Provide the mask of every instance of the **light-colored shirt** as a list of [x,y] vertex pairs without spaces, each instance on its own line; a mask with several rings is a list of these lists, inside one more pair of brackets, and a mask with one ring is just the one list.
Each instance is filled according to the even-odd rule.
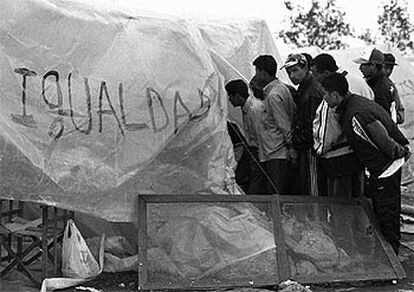
[[404,164],[405,163],[405,159],[404,158],[400,158],[395,160],[394,161],[379,177],[380,178],[385,178],[390,176],[397,172]]
[[289,89],[280,80],[275,79],[264,88],[265,102],[264,100],[265,109],[263,123],[263,131],[261,134],[261,147],[259,147],[259,158],[261,162],[268,161],[274,159],[287,159],[287,145],[290,143],[292,131],[292,123],[295,113],[296,107]]
[[[349,91],[354,94],[362,96],[367,98],[370,100],[374,100],[375,95],[374,94],[373,90],[371,88],[367,83],[363,77],[348,72],[345,76],[348,82],[349,86]],[[344,71],[340,69],[338,72],[341,73]]]
[[249,147],[255,147],[259,148],[259,136],[262,131],[263,125],[263,121],[264,113],[265,109],[264,102],[257,98],[253,96],[249,96],[246,102],[242,108],[243,129],[247,143]]

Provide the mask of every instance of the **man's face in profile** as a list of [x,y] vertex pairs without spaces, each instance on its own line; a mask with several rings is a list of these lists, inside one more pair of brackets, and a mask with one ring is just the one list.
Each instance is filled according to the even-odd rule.
[[303,65],[296,64],[296,65],[286,68],[287,73],[290,79],[294,85],[298,85],[298,84],[302,83],[308,72],[308,68],[305,66],[301,66]]

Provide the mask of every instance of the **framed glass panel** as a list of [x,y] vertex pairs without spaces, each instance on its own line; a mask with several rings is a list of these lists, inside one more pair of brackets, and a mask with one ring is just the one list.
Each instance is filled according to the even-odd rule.
[[339,200],[331,198],[311,197],[287,197],[280,197],[281,217],[282,228],[287,252],[291,278],[303,283],[332,282],[345,282],[367,280],[380,280],[395,279],[405,277],[404,271],[395,255],[379,233],[366,206],[357,200]]
[[283,261],[287,257],[283,255],[284,250],[282,238],[274,235],[281,234],[280,221],[276,220],[279,210],[277,196],[272,196],[182,195],[139,195],[139,289],[171,289],[190,290],[217,287],[254,287],[274,285],[287,278],[288,273],[287,266]]
[[279,196],[179,195],[139,195],[138,206],[139,288],[144,290],[159,289],[200,290],[227,287],[250,287],[273,286],[289,278],[294,279],[302,283],[343,282],[396,279],[405,278],[405,272],[389,244],[385,242],[374,223],[369,204],[362,200],[328,198],[323,197]]

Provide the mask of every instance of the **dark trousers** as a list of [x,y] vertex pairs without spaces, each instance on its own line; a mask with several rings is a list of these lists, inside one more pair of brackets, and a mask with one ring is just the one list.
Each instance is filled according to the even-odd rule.
[[265,177],[265,168],[264,164],[259,162],[258,152],[258,148],[254,147],[249,147],[250,159],[249,157],[250,178],[249,183],[248,194],[255,195],[263,195],[267,194],[267,181]]
[[290,167],[291,173],[290,177],[291,185],[290,194],[295,195],[299,195],[306,196],[311,194],[311,180],[309,154],[309,150],[302,150],[298,152],[298,162],[296,166]]
[[386,241],[390,243],[396,254],[398,253],[400,242],[400,224],[401,202],[401,191],[400,187],[401,181],[401,169],[389,177],[380,179],[369,178],[367,184],[367,195],[371,197],[374,213],[382,234]]
[[265,167],[268,181],[267,188],[269,195],[275,194],[288,195],[289,193],[289,187],[290,179],[289,175],[290,173],[287,159],[272,159],[272,160],[264,162]]
[[235,173],[235,178],[237,183],[242,189],[246,194],[255,195],[263,195],[267,194],[267,181],[265,177],[265,166],[259,162],[258,153],[258,148],[254,147],[249,147],[244,149],[243,153],[238,163]]
[[249,192],[250,172],[250,160],[249,156],[250,156],[246,148],[243,148],[243,153],[240,159],[237,164],[237,166],[235,172],[235,178],[236,182],[246,194]]
[[364,172],[362,171],[357,173],[349,175],[334,177],[326,177],[327,187],[327,195],[333,197],[342,197],[344,198],[359,197],[363,194],[364,184]]

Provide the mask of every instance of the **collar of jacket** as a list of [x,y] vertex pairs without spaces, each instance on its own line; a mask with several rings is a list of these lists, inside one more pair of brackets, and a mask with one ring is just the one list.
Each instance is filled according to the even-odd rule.
[[378,72],[373,76],[367,80],[367,82],[371,87],[375,85],[379,80],[385,76],[383,72],[381,71]]
[[342,114],[346,111],[347,105],[352,94],[350,93],[348,93],[342,101],[337,107],[335,112],[341,115]]
[[314,78],[310,71],[306,75],[303,80],[300,84],[298,88],[298,92],[299,94],[307,88],[309,87],[309,86],[312,82]]
[[243,106],[241,107],[242,111],[242,112],[247,113],[248,110],[250,106],[250,103],[252,103],[252,100],[254,97],[250,95],[249,96],[246,100]]
[[273,87],[276,82],[278,82],[278,80],[280,79],[276,78],[274,79],[266,85],[263,89],[264,96],[267,96]]

